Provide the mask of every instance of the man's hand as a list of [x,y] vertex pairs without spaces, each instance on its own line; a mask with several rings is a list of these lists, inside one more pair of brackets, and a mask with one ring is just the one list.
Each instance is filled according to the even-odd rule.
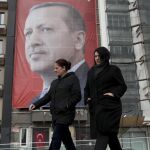
[[29,107],[29,111],[31,111],[35,109],[35,105],[33,104],[32,103]]
[[112,93],[106,93],[103,95],[106,95],[114,97],[114,94]]
[[91,98],[88,98],[87,101],[91,101]]

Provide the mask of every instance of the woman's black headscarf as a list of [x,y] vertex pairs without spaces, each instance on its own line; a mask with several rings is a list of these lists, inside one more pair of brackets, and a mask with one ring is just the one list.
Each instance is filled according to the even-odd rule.
[[95,49],[94,53],[94,55],[96,51],[99,55],[100,59],[100,61],[101,63],[97,65],[95,61],[95,60],[94,58],[95,65],[94,69],[95,67],[95,77],[105,69],[109,66],[110,53],[108,49],[104,47],[99,47]]
[[[110,53],[108,49],[104,47],[100,47],[95,49],[94,53],[94,55],[96,51],[99,55],[101,62],[101,64],[105,63],[109,63],[110,55]],[[95,61],[95,60],[94,59],[94,61]],[[95,64],[96,64],[96,63],[95,62]]]

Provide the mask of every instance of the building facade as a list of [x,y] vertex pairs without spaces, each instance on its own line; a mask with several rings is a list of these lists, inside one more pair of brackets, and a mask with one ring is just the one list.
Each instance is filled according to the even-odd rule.
[[3,98],[4,83],[4,79],[5,65],[5,60],[6,44],[6,33],[7,17],[7,2],[3,1],[0,1],[0,141],[1,139],[1,128],[2,118],[2,114]]
[[[120,126],[120,136],[122,140],[122,144],[123,148],[136,149],[149,149],[149,140],[147,140],[146,136],[149,136],[149,107],[149,58],[149,52],[148,47],[149,44],[148,39],[150,38],[149,31],[149,19],[148,15],[150,2],[142,0],[135,0],[131,1],[125,0],[107,0],[103,2],[99,2],[100,25],[101,35],[101,44],[110,48],[111,56],[112,56],[111,63],[118,65],[121,69],[126,82],[128,88],[126,93],[122,99],[123,109],[123,113]],[[138,139],[137,137],[144,137],[141,139]],[[142,145],[138,144],[141,140]],[[130,144],[132,140],[133,144]],[[130,140],[130,138],[134,138]]]
[[[122,99],[123,112],[120,124],[120,128],[119,137],[124,150],[150,150],[150,127],[149,129],[150,121],[150,51],[150,1],[148,0],[97,0],[97,8],[95,8],[97,13],[97,35],[99,38],[99,45],[109,47],[111,54],[111,63],[120,67],[126,82],[128,88],[126,93]],[[11,137],[12,147],[26,148],[31,147],[36,147],[38,141],[37,137],[42,134],[44,137],[43,141],[47,143],[43,146],[48,146],[53,132],[51,125],[51,116],[48,110],[39,110],[31,112],[24,109],[13,109],[11,112]],[[77,145],[78,149],[85,148],[89,150],[93,148],[95,141],[91,140],[89,134],[89,114],[87,108],[77,108],[75,122],[70,128],[73,137]],[[0,111],[6,106],[3,103],[3,90],[5,74],[4,76],[5,65],[4,61],[6,49],[6,40],[7,8],[7,2],[0,2],[0,30],[5,31],[4,33],[0,32],[0,97]],[[4,114],[0,113],[0,121],[3,121],[1,115],[4,120]],[[4,125],[1,129],[4,130]],[[5,72],[7,75],[7,70]]]

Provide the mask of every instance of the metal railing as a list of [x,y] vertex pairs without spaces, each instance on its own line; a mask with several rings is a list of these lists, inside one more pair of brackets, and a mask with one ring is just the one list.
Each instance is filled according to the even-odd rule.
[[[123,150],[150,150],[150,137],[138,137],[134,138],[120,138],[120,142]],[[0,150],[48,150],[49,145],[48,141],[47,143],[14,143],[4,144],[0,144]],[[93,150],[95,145],[95,140],[74,140],[75,145],[77,150]],[[61,150],[65,150],[65,148],[63,144],[62,143]],[[110,150],[108,146],[107,150]],[[11,148],[8,148],[9,147]]]

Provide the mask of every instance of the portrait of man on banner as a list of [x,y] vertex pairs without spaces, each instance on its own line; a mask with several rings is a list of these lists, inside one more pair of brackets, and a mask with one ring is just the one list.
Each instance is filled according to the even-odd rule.
[[[51,81],[57,77],[54,74],[54,62],[58,59],[63,58],[71,62],[72,66],[69,71],[75,72],[79,79],[81,88],[83,95],[83,89],[85,85],[87,72],[92,62],[89,57],[91,57],[92,51],[97,45],[96,30],[96,23],[95,18],[92,17],[95,15],[95,3],[90,1],[80,2],[69,1],[65,0],[61,1],[42,1],[28,0],[26,5],[22,0],[19,0],[17,6],[17,14],[18,16],[16,22],[16,33],[15,56],[15,61],[14,82],[13,103],[13,107],[18,108],[24,108],[28,107],[31,103],[44,96],[48,91],[50,87]],[[18,14],[20,9],[19,6],[25,4],[26,12],[24,22],[21,18],[21,14]],[[79,107],[85,106],[83,100],[76,105]],[[16,84],[20,81],[20,85]],[[85,9],[87,6],[87,10]],[[20,28],[22,29],[20,32]]]

